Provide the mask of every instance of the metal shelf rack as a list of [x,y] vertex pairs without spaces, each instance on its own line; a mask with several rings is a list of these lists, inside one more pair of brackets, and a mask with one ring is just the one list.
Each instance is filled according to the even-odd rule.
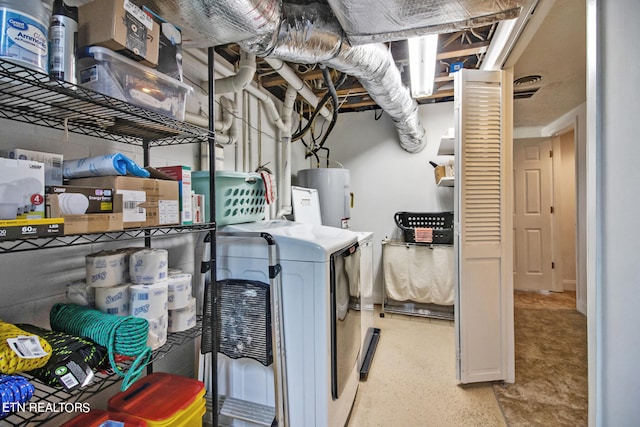
[[[214,123],[215,111],[214,96],[209,96],[209,125],[207,129],[177,120],[67,82],[51,81],[46,74],[0,59],[0,118],[142,147],[145,166],[149,166],[149,148],[179,144],[208,143],[209,152],[214,153],[215,141]],[[212,259],[208,268],[212,273],[212,281],[215,289],[215,237],[216,223],[212,223],[187,226],[168,226],[125,230],[113,232],[6,241],[0,242],[0,254],[77,245],[143,238],[148,246],[152,237],[206,231],[209,235]],[[78,402],[104,390],[121,380],[116,374],[97,373],[93,384],[84,389],[70,392],[52,388],[34,380],[37,391],[31,402],[38,403]],[[198,318],[197,326],[183,333],[169,334],[166,344],[155,352],[152,359],[147,366],[149,371],[153,363],[161,359],[174,349],[202,334],[202,319]],[[12,414],[0,421],[0,425],[41,425],[60,413],[23,411]],[[215,219],[215,156],[209,156],[210,184],[210,217]],[[214,51],[212,47],[208,49],[209,71],[209,93],[214,94]],[[218,401],[216,372],[212,369],[211,392],[216,408]],[[217,348],[217,336],[212,332],[213,348]],[[213,423],[217,425],[218,416],[217,411],[213,411]],[[212,351],[214,367],[216,362],[216,352]],[[211,324],[210,330],[216,330]],[[213,309],[217,306],[214,300]]]
[[[50,422],[59,416],[63,415],[66,411],[30,411],[29,408],[47,407],[48,404],[55,410],[55,403],[73,404],[81,402],[94,395],[118,383],[123,378],[112,372],[97,372],[92,384],[84,388],[68,391],[62,388],[56,388],[46,385],[27,374],[20,374],[28,379],[35,387],[34,397],[25,406],[25,411],[14,412],[0,421],[0,426],[25,426]],[[202,318],[199,316],[195,327],[183,332],[168,334],[167,343],[154,352],[150,363],[157,362],[178,347],[199,337],[202,330]],[[125,370],[128,366],[127,361],[118,365]]]
[[0,253],[18,252],[79,245],[97,243],[103,243],[144,238],[170,236],[178,234],[193,233],[203,231],[215,230],[215,223],[206,223],[204,224],[174,226],[151,227],[128,229],[110,232],[90,234],[69,235],[40,238],[33,238],[10,240],[0,242]]
[[70,83],[59,81],[50,81],[49,76],[40,72],[0,59],[0,117],[12,120],[114,141],[141,146],[149,141],[149,147],[200,142],[206,142],[213,133],[206,129],[176,120]]

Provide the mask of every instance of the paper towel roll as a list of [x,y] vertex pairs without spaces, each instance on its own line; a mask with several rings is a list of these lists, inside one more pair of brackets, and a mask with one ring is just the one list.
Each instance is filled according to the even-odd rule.
[[93,287],[111,287],[126,282],[128,277],[128,273],[127,269],[128,265],[126,253],[119,251],[101,251],[96,253],[90,254],[85,257],[86,267],[86,284]]
[[182,269],[178,268],[168,268],[168,275],[180,274],[182,273]]
[[165,344],[167,339],[168,325],[168,315],[167,314],[155,319],[148,319],[149,325],[149,331],[147,343],[147,346],[151,347],[152,350],[155,350]]
[[182,274],[169,274],[168,281],[168,309],[178,309],[186,307],[192,295],[192,275],[187,273]]
[[104,288],[105,287],[97,288],[95,296],[96,300],[96,308],[104,313],[122,316],[126,316],[129,315],[129,290],[130,284],[126,283],[112,287]]
[[132,285],[129,287],[130,297],[130,315],[147,319],[155,319],[159,318],[167,313],[168,297],[168,293],[167,282],[157,282],[159,283],[140,285]]
[[196,324],[196,302],[195,298],[191,298],[185,308],[174,310],[168,310],[168,331],[173,333],[187,330],[194,327]]
[[166,280],[168,276],[168,251],[164,249],[160,249],[146,248],[130,254],[129,265],[130,278],[131,282],[138,284],[143,284],[160,282]]

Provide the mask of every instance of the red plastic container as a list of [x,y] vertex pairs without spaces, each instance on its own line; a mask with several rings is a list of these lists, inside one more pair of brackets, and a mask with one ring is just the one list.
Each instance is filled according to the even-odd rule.
[[147,422],[147,426],[182,426],[201,425],[205,407],[205,401],[203,397],[205,393],[204,383],[195,379],[159,372],[148,375],[137,381],[126,392],[120,392],[109,399],[108,406],[109,411],[119,412],[143,419]]
[[103,410],[91,410],[90,412],[81,414],[63,424],[62,427],[98,427],[107,421],[115,421],[124,422],[124,427],[147,427],[147,424],[145,420],[129,415],[123,413],[111,412]]

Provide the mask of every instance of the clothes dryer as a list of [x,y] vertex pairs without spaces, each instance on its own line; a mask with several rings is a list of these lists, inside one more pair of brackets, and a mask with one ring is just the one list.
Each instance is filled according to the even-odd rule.
[[[358,361],[361,344],[361,325],[360,312],[351,304],[357,292],[360,264],[358,236],[349,230],[280,220],[274,220],[224,226],[220,231],[229,232],[245,231],[267,233],[274,237],[278,250],[278,257],[282,270],[284,340],[290,426],[345,426],[354,401],[359,381]],[[221,394],[273,406],[273,372],[252,360],[234,360],[222,356],[218,365],[218,387]],[[217,240],[217,280],[229,278],[256,280],[268,283],[268,262],[261,239],[221,236]]]

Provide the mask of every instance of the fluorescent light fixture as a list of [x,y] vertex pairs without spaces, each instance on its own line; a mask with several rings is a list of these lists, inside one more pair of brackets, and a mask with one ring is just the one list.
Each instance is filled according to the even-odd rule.
[[435,70],[438,39],[438,34],[434,34],[425,36],[417,37],[408,39],[409,57],[409,62],[411,81],[411,94],[413,98],[421,98],[430,96],[433,92]]

